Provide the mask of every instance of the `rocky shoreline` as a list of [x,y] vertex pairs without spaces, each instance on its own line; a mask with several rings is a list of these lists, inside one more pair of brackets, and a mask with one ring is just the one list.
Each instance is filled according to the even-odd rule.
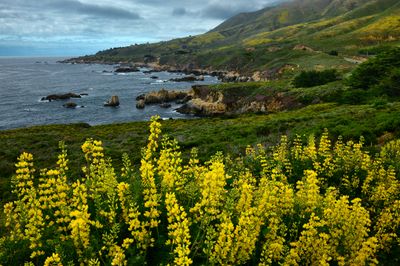
[[162,107],[163,104],[165,108],[171,107],[170,102],[174,102],[182,105],[175,110],[180,113],[193,115],[201,117],[210,116],[232,115],[248,113],[272,113],[300,107],[302,105],[294,98],[279,92],[274,92],[273,89],[267,94],[250,95],[245,92],[241,93],[234,93],[228,90],[222,91],[206,85],[194,85],[190,90],[184,91],[168,91],[164,89],[140,95],[136,98],[137,102],[136,107],[140,109],[145,108],[146,105],[158,104]]
[[59,62],[61,63],[76,64],[95,64],[114,65],[118,65],[114,71],[116,73],[122,73],[137,72],[140,67],[151,69],[144,72],[148,74],[166,71],[173,73],[181,73],[187,75],[187,77],[175,79],[177,80],[170,80],[179,82],[184,81],[191,81],[202,80],[202,77],[207,76],[211,76],[216,77],[222,82],[244,82],[257,81],[257,75],[250,76],[242,75],[238,72],[234,71],[219,70],[201,69],[194,68],[190,66],[182,67],[173,66],[167,65],[162,65],[158,63],[140,63],[118,62],[111,61],[93,60],[75,59],[74,58],[65,60]]

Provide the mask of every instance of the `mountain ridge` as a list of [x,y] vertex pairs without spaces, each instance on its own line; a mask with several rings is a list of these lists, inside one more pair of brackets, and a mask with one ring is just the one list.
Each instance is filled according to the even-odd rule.
[[[288,64],[307,69],[322,65],[327,68],[334,67],[344,69],[353,67],[345,58],[359,56],[361,51],[383,45],[398,45],[400,41],[400,3],[396,0],[299,0],[297,1],[287,1],[253,12],[241,13],[225,21],[213,29],[203,34],[150,44],[134,45],[101,51],[92,56],[87,56],[72,60],[87,62],[125,62],[146,63],[150,62],[178,69],[192,68],[233,71],[251,75],[258,71],[264,71],[283,67]],[[341,55],[335,58],[326,54],[333,50],[337,51]],[[295,49],[300,45],[304,50]]]

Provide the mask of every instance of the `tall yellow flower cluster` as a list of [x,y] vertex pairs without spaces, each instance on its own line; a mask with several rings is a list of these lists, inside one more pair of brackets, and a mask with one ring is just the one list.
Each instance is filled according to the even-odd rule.
[[15,165],[17,169],[16,171],[16,175],[13,179],[13,188],[12,193],[16,196],[17,200],[13,202],[6,203],[4,207],[4,211],[6,219],[5,226],[10,229],[10,238],[15,241],[20,240],[25,238],[24,227],[28,223],[27,216],[28,216],[27,212],[30,208],[31,205],[37,205],[36,200],[36,190],[33,185],[34,177],[33,175],[35,171],[33,167],[33,155],[25,152],[18,157],[18,163]]
[[121,206],[122,213],[122,217],[127,225],[132,238],[128,237],[124,239],[122,246],[123,248],[127,249],[135,242],[137,247],[144,252],[151,243],[151,238],[148,231],[144,225],[139,219],[140,215],[141,215],[137,205],[133,202],[130,196],[130,185],[124,182],[119,183],[117,188],[118,192],[118,196]]
[[165,203],[167,211],[168,223],[168,235],[170,239],[167,241],[167,245],[171,245],[174,249],[174,265],[188,265],[192,264],[192,260],[189,258],[190,252],[190,247],[191,243],[190,240],[189,221],[186,213],[183,207],[179,205],[174,193],[166,193]]
[[310,170],[306,170],[305,173],[304,181],[298,181],[296,187],[298,191],[297,191],[296,195],[299,200],[299,202],[305,210],[305,213],[311,213],[317,208],[321,201],[319,182],[316,171]]
[[185,179],[182,173],[182,165],[181,153],[178,149],[178,146],[176,140],[171,140],[165,139],[163,142],[163,147],[160,152],[160,156],[157,162],[158,163],[157,167],[158,173],[160,177],[161,182],[161,186],[168,191],[181,191],[185,183]]
[[158,116],[152,118],[152,122],[150,125],[150,134],[148,140],[147,148],[144,153],[141,163],[140,171],[143,188],[144,205],[145,209],[144,215],[148,220],[146,225],[149,229],[158,227],[160,213],[158,209],[160,199],[160,195],[158,193],[156,184],[155,175],[156,169],[155,164],[156,158],[155,160],[154,156],[157,151],[158,147],[158,139],[161,132],[161,124],[162,123],[158,122],[159,118]]
[[70,212],[70,216],[71,220],[69,226],[71,230],[71,237],[76,248],[78,255],[82,255],[82,252],[89,247],[90,241],[90,225],[91,225],[89,209],[87,199],[87,190],[85,185],[78,181],[72,185],[74,186],[73,192],[72,211]]
[[201,199],[196,204],[190,211],[196,215],[196,220],[206,224],[215,219],[221,214],[221,208],[224,203],[226,191],[225,188],[228,177],[225,172],[224,165],[220,158],[215,158],[211,163],[208,170],[204,175],[201,181],[200,187],[201,193]]
[[229,216],[225,212],[221,218],[221,222],[219,225],[219,232],[218,237],[214,246],[213,251],[210,255],[210,261],[214,263],[218,263],[222,265],[226,265],[229,264],[231,257],[231,249],[234,243],[234,231],[235,227]]

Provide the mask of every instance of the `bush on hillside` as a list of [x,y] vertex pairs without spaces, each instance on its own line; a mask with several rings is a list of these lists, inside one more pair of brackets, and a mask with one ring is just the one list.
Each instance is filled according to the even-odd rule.
[[334,50],[332,50],[327,54],[334,56],[338,56],[338,51]]
[[388,95],[389,96],[396,97],[400,96],[400,68],[395,68],[390,71],[388,76],[384,77],[380,82],[374,89],[378,92],[382,92]]
[[338,72],[334,69],[328,69],[330,70],[317,71],[313,70],[309,71],[303,71],[293,79],[293,84],[296,87],[311,87],[321,85],[337,80]]
[[399,96],[400,94],[399,90],[400,66],[400,47],[396,47],[394,48],[386,49],[385,51],[380,53],[375,57],[363,63],[353,71],[352,75],[348,78],[347,83],[352,89],[370,90],[374,91],[378,94],[384,93],[390,96]]

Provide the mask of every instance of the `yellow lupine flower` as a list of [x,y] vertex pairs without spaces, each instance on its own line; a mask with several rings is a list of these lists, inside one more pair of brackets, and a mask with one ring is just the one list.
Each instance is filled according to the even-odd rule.
[[320,232],[320,228],[324,226],[325,222],[320,220],[313,212],[308,223],[304,225],[304,229],[301,233],[301,235],[298,241],[290,244],[292,247],[289,254],[285,259],[284,265],[326,265],[328,266],[331,259],[331,257],[329,256],[331,249],[328,243],[329,241],[329,236],[325,233]]
[[219,232],[217,240],[215,244],[214,249],[210,256],[210,260],[214,263],[218,263],[222,265],[227,265],[230,261],[231,249],[235,240],[234,237],[234,231],[235,227],[231,220],[227,214],[223,214],[221,223],[219,226]]
[[175,254],[174,259],[174,265],[188,265],[192,264],[192,260],[189,258],[190,252],[190,246],[191,244],[190,239],[189,222],[184,208],[179,205],[174,193],[166,193],[165,203],[167,211],[168,227],[168,235],[170,239],[167,243],[168,244],[175,248],[173,252]]
[[53,253],[50,257],[47,257],[44,263],[44,266],[62,266],[63,264],[61,263],[61,259],[59,255],[57,253]]
[[313,212],[315,208],[317,208],[321,201],[321,197],[320,193],[319,182],[316,171],[311,170],[305,170],[304,174],[305,174],[303,181],[298,181],[296,187],[298,190],[296,194],[299,204],[305,208],[305,213],[309,213]]
[[87,200],[87,190],[85,185],[80,183],[80,181],[73,184],[73,201],[71,205],[73,209],[70,213],[70,219],[69,227],[71,230],[71,238],[78,253],[79,254],[89,247],[90,235],[90,225],[94,224],[90,219],[90,214],[88,209]]
[[223,164],[220,159],[216,159],[212,161],[208,171],[204,175],[201,186],[201,197],[200,202],[197,202],[195,206],[189,211],[198,214],[196,220],[200,221],[201,220],[207,222],[216,219],[220,214],[224,199],[226,193],[225,188],[228,177],[225,172]]
[[167,139],[163,141],[162,149],[160,152],[160,156],[157,162],[157,167],[158,173],[161,179],[161,184],[164,189],[168,191],[178,191],[182,190],[184,185],[186,181],[184,176],[182,174],[182,169],[181,162],[182,164],[181,154],[178,150],[178,148],[176,140],[172,141]]

